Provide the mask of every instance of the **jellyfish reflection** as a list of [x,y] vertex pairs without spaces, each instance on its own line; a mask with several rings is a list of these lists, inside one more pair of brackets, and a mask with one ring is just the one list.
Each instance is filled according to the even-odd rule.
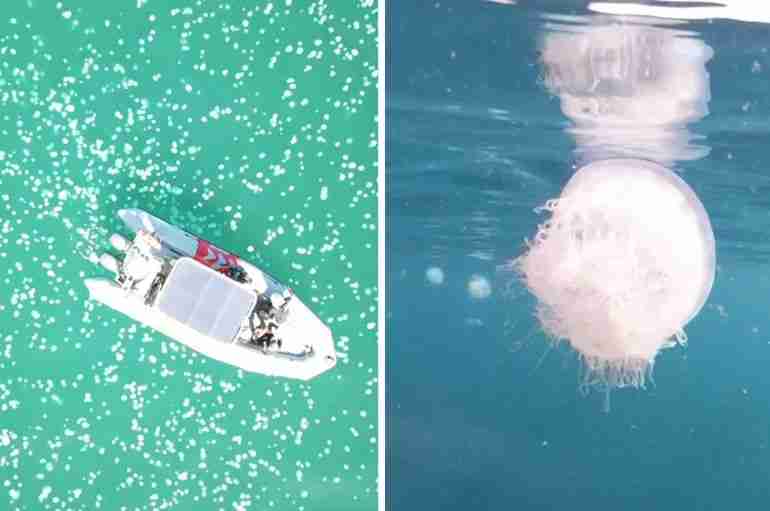
[[587,19],[577,18],[583,23],[549,23],[540,44],[545,84],[550,93],[558,96],[563,113],[573,122],[572,132],[577,142],[577,152],[585,161],[612,157],[635,157],[663,162],[698,159],[708,154],[708,147],[694,143],[698,137],[689,132],[686,125],[707,115],[710,97],[709,78],[705,65],[713,55],[712,49],[692,33],[671,28],[627,23],[609,23],[606,17],[598,16]]
[[558,199],[549,201],[544,208],[551,217],[541,226],[526,252],[514,262],[525,284],[538,300],[537,315],[546,333],[554,339],[567,341],[580,355],[586,367],[585,382],[611,388],[643,385],[658,352],[675,340],[682,342],[686,339],[683,328],[699,311],[708,297],[715,275],[715,248],[714,237],[706,211],[690,187],[670,170],[652,162],[629,159],[615,159],[592,163],[582,168],[571,178]]

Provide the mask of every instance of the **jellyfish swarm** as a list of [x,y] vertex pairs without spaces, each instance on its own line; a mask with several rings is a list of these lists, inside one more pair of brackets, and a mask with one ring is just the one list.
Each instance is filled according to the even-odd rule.
[[583,385],[600,385],[606,389],[629,386],[640,387],[650,375],[658,350],[686,340],[683,328],[702,308],[711,290],[715,272],[715,243],[712,229],[705,209],[691,188],[673,172],[655,163],[630,159],[596,161],[582,168],[570,179],[559,198],[548,202],[543,208],[551,217],[541,226],[524,254],[513,262],[525,284],[538,301],[537,316],[546,334],[556,340],[566,340],[579,355],[585,366]]

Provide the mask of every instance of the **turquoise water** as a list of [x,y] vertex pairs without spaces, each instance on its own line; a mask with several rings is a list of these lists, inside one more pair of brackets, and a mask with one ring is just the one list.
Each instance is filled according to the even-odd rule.
[[[373,3],[196,1],[50,2],[30,0],[6,5],[0,31],[0,265],[0,509],[202,509],[375,509],[377,481],[377,73],[377,12]],[[125,231],[115,213],[126,206],[143,208],[246,258],[287,283],[333,330],[341,358],[336,368],[309,383],[260,377],[208,359],[90,300],[81,278],[106,275],[93,259],[108,248],[107,235]]]
[[[403,2],[388,4],[387,202],[388,320],[387,480],[390,509],[521,509],[532,510],[765,509],[770,495],[767,476],[770,471],[770,320],[768,129],[770,61],[768,25],[722,20],[687,22],[628,19],[618,32],[618,22],[590,15],[583,0],[546,0],[535,2]],[[644,389],[623,389],[612,392],[610,413],[603,413],[602,393],[580,394],[581,362],[570,345],[550,343],[535,316],[536,301],[508,268],[547,217],[532,210],[559,194],[574,172],[587,162],[620,155],[656,161],[674,170],[698,195],[710,217],[716,239],[717,277],[706,305],[685,329],[689,344],[660,351],[655,360],[652,382]],[[597,48],[593,59],[581,59],[587,48]],[[581,124],[581,114],[601,122]],[[654,215],[658,204],[652,199],[649,212]]]

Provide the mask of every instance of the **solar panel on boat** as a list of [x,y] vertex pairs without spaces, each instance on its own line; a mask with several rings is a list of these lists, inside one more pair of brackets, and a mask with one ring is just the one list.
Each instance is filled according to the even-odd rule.
[[189,258],[181,258],[176,262],[158,296],[156,307],[163,313],[203,334],[219,341],[228,343],[232,341],[238,332],[241,324],[254,307],[256,296],[248,289],[229,278]]

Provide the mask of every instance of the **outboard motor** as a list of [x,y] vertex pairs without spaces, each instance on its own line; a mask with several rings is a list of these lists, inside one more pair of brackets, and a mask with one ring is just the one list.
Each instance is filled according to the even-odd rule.
[[129,241],[121,235],[117,234],[112,234],[110,238],[110,244],[117,250],[121,252],[125,252],[129,246]]

